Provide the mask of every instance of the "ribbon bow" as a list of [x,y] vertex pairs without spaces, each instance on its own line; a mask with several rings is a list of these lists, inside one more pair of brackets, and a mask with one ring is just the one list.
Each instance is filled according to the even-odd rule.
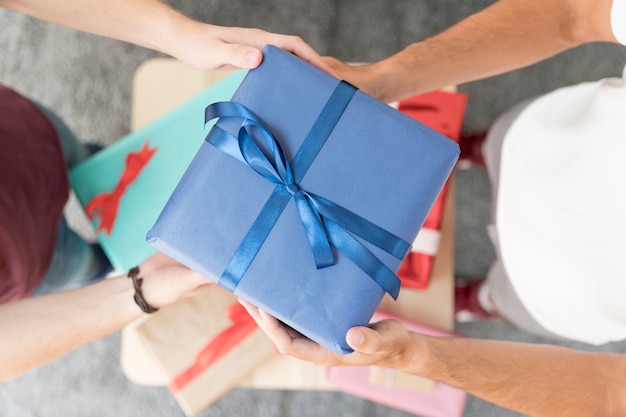
[[[331,245],[339,250],[380,285],[386,291],[396,299],[400,285],[397,276],[351,234],[357,235],[399,259],[404,259],[410,250],[409,243],[352,212],[323,197],[302,189],[299,183],[324,144],[354,93],[356,89],[343,81],[337,88],[293,159],[292,164],[288,161],[280,144],[272,134],[250,110],[240,103],[230,102],[215,103],[207,107],[205,113],[205,122],[218,118],[236,118],[242,120],[236,137],[216,126],[207,137],[208,142],[247,165],[264,178],[277,185],[219,280],[219,284],[233,292],[289,200],[293,198],[306,233],[318,270],[335,264]],[[257,142],[263,145],[266,152],[262,151]]]
[[146,141],[140,151],[129,153],[126,158],[124,170],[118,182],[113,191],[100,193],[93,197],[87,204],[85,209],[90,219],[94,221],[100,218],[100,223],[95,232],[105,231],[108,236],[111,232],[117,215],[121,199],[124,195],[126,190],[135,180],[143,169],[148,163],[158,148],[149,148],[149,141]]

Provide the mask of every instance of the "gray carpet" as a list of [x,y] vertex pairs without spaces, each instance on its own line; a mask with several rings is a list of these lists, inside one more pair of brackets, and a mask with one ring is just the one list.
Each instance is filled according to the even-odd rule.
[[[132,75],[140,63],[159,54],[130,45],[72,31],[0,10],[0,81],[56,110],[83,140],[110,144],[128,132]],[[171,4],[198,19],[218,24],[257,27],[273,31],[300,35],[320,52],[348,61],[373,61],[386,57],[412,42],[433,34],[492,2],[485,0],[393,0],[268,0],[261,2],[246,0],[216,0],[192,1],[173,0]],[[16,379],[0,384],[0,417],[93,416],[114,417],[183,415],[166,389],[135,386],[125,378],[119,367],[119,333],[87,345],[50,364]],[[581,47],[529,68],[487,80],[459,86],[470,98],[465,127],[471,130],[485,128],[506,108],[523,99],[572,83],[619,75],[626,61],[626,48],[600,44]],[[204,413],[202,417],[226,416],[305,417],[339,415],[347,417],[406,416],[403,412],[338,393],[266,391],[235,389]],[[483,171],[477,170],[459,171],[457,178],[456,269],[458,274],[473,277],[484,275],[493,257],[493,251],[486,236],[485,227],[489,219],[489,184]],[[527,335],[503,322],[459,325],[456,330],[465,336],[536,342],[554,342]],[[514,416],[518,415],[469,396],[464,416]],[[565,344],[585,350],[624,352],[626,343],[613,343],[598,348],[579,344]]]

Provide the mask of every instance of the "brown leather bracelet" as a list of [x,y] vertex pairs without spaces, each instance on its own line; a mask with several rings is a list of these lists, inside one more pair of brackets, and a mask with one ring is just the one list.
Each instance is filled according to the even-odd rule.
[[138,277],[140,271],[138,266],[137,266],[130,269],[127,276],[132,279],[135,291],[134,295],[134,299],[136,303],[144,313],[151,314],[156,312],[160,309],[154,307],[147,303],[143,295],[142,288],[143,278]]

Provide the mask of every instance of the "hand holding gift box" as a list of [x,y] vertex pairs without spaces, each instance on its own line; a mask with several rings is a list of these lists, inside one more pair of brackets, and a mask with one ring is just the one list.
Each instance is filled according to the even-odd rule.
[[230,102],[208,107],[206,120],[220,117],[180,182],[148,236],[151,244],[243,298],[262,308],[297,330],[336,352],[350,352],[343,336],[350,327],[368,322],[386,291],[397,296],[399,282],[394,273],[404,257],[458,157],[458,146],[452,141],[382,103],[291,55],[274,47],[265,47],[262,66],[249,72]]
[[[426,380],[417,375],[429,367],[420,361],[428,358],[428,343],[422,338],[442,337],[446,338],[459,337],[451,333],[426,326],[380,311],[375,313],[369,326],[353,328],[346,334],[346,338],[357,351],[349,355],[337,355],[314,342],[294,333],[272,317],[248,303],[244,302],[245,307],[257,323],[275,344],[280,352],[287,355],[324,366],[328,366],[326,375],[329,386],[334,389],[425,417],[460,417],[463,413],[466,396],[464,391],[443,383]],[[371,375],[381,369],[373,366],[389,367],[390,372],[399,369],[409,369],[411,373],[405,376],[416,378],[410,386],[397,384],[391,379],[388,384],[381,384],[377,374]]]
[[[372,372],[380,372],[380,368],[374,368],[370,366],[356,366],[352,367],[329,367],[327,374],[329,383],[338,390],[425,417],[461,417],[463,413],[466,397],[466,392],[449,385],[432,381],[432,386],[424,385],[424,382],[418,383],[421,388],[425,387],[428,389],[415,389],[415,386],[403,385],[391,383],[384,385],[372,380]],[[391,319],[401,321],[405,328],[413,332],[436,337],[458,337],[453,334],[378,311],[373,317],[373,322]],[[397,372],[385,367],[393,373],[387,375],[393,375]]]

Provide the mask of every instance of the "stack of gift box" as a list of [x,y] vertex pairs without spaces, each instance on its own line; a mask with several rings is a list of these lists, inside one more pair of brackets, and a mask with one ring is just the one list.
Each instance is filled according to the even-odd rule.
[[[232,73],[198,95],[90,158],[70,173],[76,195],[98,231],[98,239],[116,269],[125,271],[160,250],[219,284],[213,290],[166,307],[132,327],[135,338],[159,370],[159,383],[168,387],[187,416],[194,416],[272,361],[282,364],[272,344],[237,302],[238,297],[257,305],[303,334],[340,355],[352,352],[343,339],[348,328],[391,317],[401,320],[411,330],[442,337],[457,337],[446,331],[422,325],[407,317],[391,316],[379,307],[384,297],[396,298],[400,292],[427,290],[438,246],[449,178],[458,156],[458,139],[467,98],[461,94],[439,91],[403,100],[393,108],[277,48],[269,46],[264,49],[264,61],[256,70]],[[423,416],[462,416],[465,393],[446,385],[378,367],[316,369],[317,388],[339,390]],[[274,365],[267,372],[282,373]]]

